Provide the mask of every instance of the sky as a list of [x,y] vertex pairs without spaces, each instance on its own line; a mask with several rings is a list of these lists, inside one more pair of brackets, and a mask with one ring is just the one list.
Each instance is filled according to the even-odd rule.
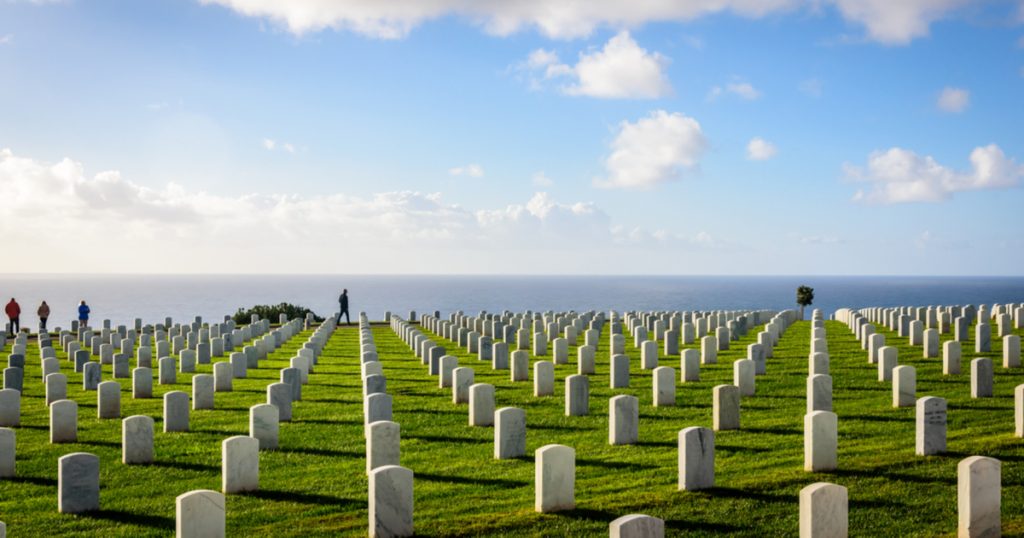
[[0,273],[130,273],[1024,275],[1024,164],[1024,2],[1009,1],[923,0],[685,0],[288,0],[0,0]]

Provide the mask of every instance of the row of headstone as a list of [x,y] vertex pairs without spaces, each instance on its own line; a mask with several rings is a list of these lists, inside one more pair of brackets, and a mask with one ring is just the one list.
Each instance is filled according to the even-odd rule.
[[[223,459],[223,488],[226,494],[258,488],[258,451],[276,449],[278,441],[278,423],[281,417],[276,403],[286,401],[289,414],[292,389],[285,383],[275,383],[268,387],[268,404],[254,405],[250,410],[250,435],[225,440],[222,447]],[[98,459],[94,454],[69,454],[59,460],[58,507],[60,512],[75,513],[99,509]],[[50,416],[51,443],[77,442],[78,403],[66,399],[66,376],[52,371],[45,361],[57,360],[43,351],[44,370]],[[138,415],[125,418],[122,422],[122,463],[127,464],[144,464],[154,462],[154,421],[151,417]],[[164,431],[188,431],[188,394],[171,390],[164,398]],[[112,380],[97,385],[97,412],[99,418],[116,418],[120,416],[120,384]],[[300,349],[301,365],[313,365],[334,329],[333,320],[321,325]],[[20,391],[6,388],[0,391],[0,422],[16,427],[20,421]],[[13,475],[15,450],[14,430],[0,427],[0,476]],[[272,332],[276,349],[303,327],[295,320]],[[133,395],[145,389],[136,377],[133,381]],[[301,376],[294,377],[297,385]],[[179,517],[179,533],[182,524]],[[286,390],[276,390],[283,386]]]

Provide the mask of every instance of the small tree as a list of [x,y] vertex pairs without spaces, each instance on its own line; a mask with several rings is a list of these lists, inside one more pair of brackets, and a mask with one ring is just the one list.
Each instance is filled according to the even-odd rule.
[[797,288],[796,295],[796,301],[800,308],[800,319],[804,320],[804,311],[805,307],[811,305],[814,299],[814,289],[806,285],[802,285]]

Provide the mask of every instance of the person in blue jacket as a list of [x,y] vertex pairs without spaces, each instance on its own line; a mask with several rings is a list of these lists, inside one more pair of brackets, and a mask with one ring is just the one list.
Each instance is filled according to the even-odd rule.
[[90,312],[90,308],[83,299],[78,307],[79,319],[80,323],[84,326],[88,326],[88,320]]

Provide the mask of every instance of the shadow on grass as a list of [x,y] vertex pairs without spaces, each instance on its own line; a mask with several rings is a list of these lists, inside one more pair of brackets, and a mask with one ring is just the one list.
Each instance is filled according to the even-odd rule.
[[768,452],[772,452],[774,449],[763,447],[752,447],[715,443],[715,449],[727,452],[749,452],[753,453]]
[[192,429],[189,433],[208,434],[223,436],[230,436],[245,435],[248,433],[243,430],[235,431],[219,429]]
[[348,420],[316,419],[292,419],[290,422],[294,424],[300,424],[304,423],[315,424],[325,424],[329,425],[338,424],[363,424],[363,421],[359,420]]
[[752,433],[765,433],[769,434],[803,436],[803,431],[795,428],[776,427],[762,428],[741,428],[740,431]]
[[365,457],[365,451],[349,451],[301,447],[291,447],[286,449],[280,449],[277,451],[284,453],[293,453],[309,455],[333,457],[337,457],[356,458]]
[[158,460],[147,464],[154,467],[170,468],[173,469],[194,471],[201,472],[218,472],[222,470],[219,466],[195,463],[190,463],[178,461],[168,461]]
[[94,446],[104,446],[108,447],[121,448],[122,444],[118,442],[108,441],[103,441],[93,440],[87,441],[79,440],[78,444]]
[[751,499],[763,502],[792,504],[795,499],[791,496],[766,493],[761,491],[747,490],[743,490],[735,488],[717,486],[703,491],[716,498],[747,499]]
[[661,468],[657,465],[637,463],[608,461],[579,458],[576,459],[576,464],[580,466],[598,467],[612,469],[652,469]]
[[678,443],[674,442],[666,441],[639,441],[635,444],[638,446],[661,447],[666,447],[673,448],[678,446]]
[[175,527],[175,518],[161,516],[140,514],[118,510],[101,509],[96,511],[85,512],[78,515],[86,518],[99,519],[121,523],[160,529],[173,530]]
[[619,514],[605,510],[582,508],[577,508],[572,510],[560,511],[551,513],[552,515],[574,519],[582,519],[594,521],[599,521],[609,523],[619,517]]
[[596,426],[591,427],[573,424],[569,424],[559,425],[531,424],[528,426],[530,430],[554,430],[558,431],[571,430],[594,430],[603,429],[602,427]]
[[433,482],[441,482],[457,484],[470,484],[479,486],[522,487],[529,486],[531,482],[506,479],[484,478],[477,478],[417,472],[414,478],[418,480],[423,480]]
[[295,492],[290,491],[260,489],[255,491],[244,493],[241,495],[267,500],[315,505],[324,505],[337,506],[354,509],[365,506],[366,502],[357,500],[320,494]]
[[691,532],[698,531],[704,531],[716,533],[734,532],[743,529],[744,527],[722,523],[714,523],[703,521],[699,521],[676,519],[666,519],[665,524],[666,528],[680,531],[687,531]]
[[486,440],[482,440],[471,438],[448,436],[420,435],[407,435],[402,437],[405,439],[414,439],[423,441],[434,442],[457,443],[477,444],[487,442]]
[[6,481],[18,483],[23,483],[41,486],[54,487],[58,487],[58,480],[51,478],[27,476],[15,476],[3,479]]
[[843,420],[856,420],[876,422],[905,422],[909,419],[894,416],[860,415],[843,415]]

